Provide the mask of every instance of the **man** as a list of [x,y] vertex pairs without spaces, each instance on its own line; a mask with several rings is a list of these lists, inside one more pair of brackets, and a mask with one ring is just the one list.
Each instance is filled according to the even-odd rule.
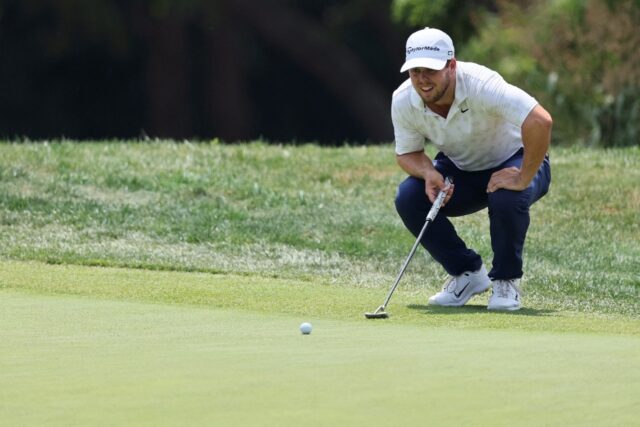
[[[492,294],[487,305],[490,310],[518,310],[521,306],[522,253],[529,222],[529,207],[547,193],[551,178],[547,152],[550,142],[552,120],[548,112],[524,91],[505,82],[498,73],[477,64],[456,60],[453,42],[447,34],[437,29],[426,28],[411,34],[406,43],[406,60],[400,72],[409,71],[409,78],[393,93],[392,112],[397,163],[409,176],[399,187],[396,199],[396,208],[406,227],[417,236],[438,193],[447,189],[445,203],[421,243],[451,276],[441,291],[429,299],[429,304],[443,306],[463,306],[472,296],[485,292],[492,284]],[[491,269],[488,273],[480,256],[460,240],[449,218],[473,213],[488,207],[491,242],[494,256]],[[432,161],[424,151],[425,138],[440,150]],[[444,179],[452,177],[453,184],[445,189]]]

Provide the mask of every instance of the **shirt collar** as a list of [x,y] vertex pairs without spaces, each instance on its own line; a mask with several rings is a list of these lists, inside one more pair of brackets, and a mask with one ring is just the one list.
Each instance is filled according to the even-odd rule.
[[[454,101],[451,108],[454,109],[459,109],[460,105],[464,103],[468,97],[468,90],[465,79],[463,78],[463,74],[458,68],[456,71],[456,90],[455,94]],[[458,66],[461,64],[458,62]]]
[[413,86],[414,85],[411,85],[410,98],[411,105],[416,108],[420,110],[424,110],[425,108],[424,102]]

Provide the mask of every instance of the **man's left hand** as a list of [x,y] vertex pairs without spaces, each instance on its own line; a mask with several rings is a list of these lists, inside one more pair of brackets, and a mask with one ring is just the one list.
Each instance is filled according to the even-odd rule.
[[487,192],[490,193],[497,191],[499,188],[517,191],[521,191],[528,187],[528,183],[523,182],[520,169],[515,167],[509,167],[493,173],[487,187]]

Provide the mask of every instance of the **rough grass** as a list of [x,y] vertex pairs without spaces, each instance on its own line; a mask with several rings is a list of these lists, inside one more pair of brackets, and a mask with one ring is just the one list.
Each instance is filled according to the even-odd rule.
[[[0,258],[55,263],[240,274],[312,281],[330,285],[373,288],[384,295],[414,240],[404,229],[393,209],[394,192],[403,175],[394,163],[392,146],[324,148],[316,146],[282,146],[257,143],[231,145],[164,142],[0,143]],[[640,212],[640,150],[636,148],[612,150],[552,149],[553,184],[550,193],[532,208],[532,222],[525,250],[525,304],[531,308],[638,316]],[[442,284],[443,272],[425,253],[416,256],[401,286],[409,292],[420,292],[420,301]],[[486,211],[456,221],[460,235],[490,263],[491,255]]]

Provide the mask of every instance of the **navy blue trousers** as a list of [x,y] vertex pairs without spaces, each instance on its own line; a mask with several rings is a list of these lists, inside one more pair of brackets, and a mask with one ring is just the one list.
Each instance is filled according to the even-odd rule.
[[[467,271],[476,271],[482,266],[481,256],[467,247],[448,218],[471,214],[488,207],[490,226],[491,243],[494,257],[489,276],[494,280],[518,278],[522,277],[522,258],[525,239],[530,222],[529,207],[547,193],[551,180],[550,162],[546,157],[529,187],[522,191],[515,191],[502,189],[487,194],[486,189],[491,176],[495,171],[513,166],[520,168],[523,157],[522,149],[496,168],[482,171],[468,172],[460,170],[443,154],[439,153],[433,161],[435,168],[444,176],[452,176],[455,186],[454,193],[427,230],[421,242],[434,259],[451,275],[459,275]],[[424,225],[427,214],[432,205],[425,193],[425,181],[415,177],[409,177],[400,184],[395,201],[397,210],[405,225],[414,236],[418,235]]]

